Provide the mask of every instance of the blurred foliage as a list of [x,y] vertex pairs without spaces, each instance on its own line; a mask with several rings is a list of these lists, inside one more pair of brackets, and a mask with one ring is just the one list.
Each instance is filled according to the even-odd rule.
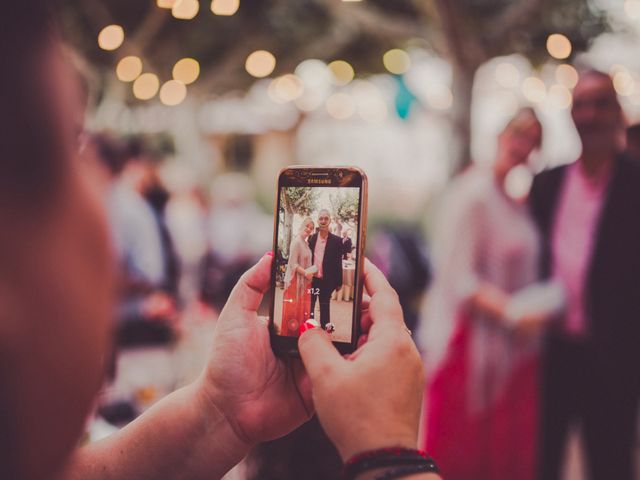
[[288,187],[281,190],[281,204],[287,212],[303,216],[308,216],[317,208],[318,194],[318,190],[311,187]]
[[339,191],[334,195],[330,195],[330,201],[332,209],[332,216],[338,218],[341,222],[353,225],[358,223],[359,191],[357,190],[347,190],[345,191]]
[[[453,106],[450,115],[459,152],[452,148],[456,169],[461,169],[469,162],[470,112],[473,80],[477,67],[496,56],[520,52],[537,65],[547,60],[546,39],[549,33],[564,33],[573,43],[573,55],[587,48],[593,38],[609,28],[606,15],[589,0],[364,0],[360,2],[344,2],[337,0],[240,0],[240,10],[231,17],[216,16],[210,10],[210,0],[200,0],[200,11],[193,20],[179,20],[172,17],[170,10],[158,8],[154,0],[61,0],[61,25],[68,40],[96,69],[101,96],[115,84],[115,64],[122,56],[135,54],[142,57],[146,71],[155,72],[163,82],[171,77],[171,70],[176,61],[185,56],[195,57],[203,67],[200,78],[189,90],[201,95],[222,94],[233,90],[244,91],[256,80],[244,70],[245,59],[253,50],[262,49],[270,50],[278,58],[274,76],[292,72],[301,61],[312,57],[327,61],[342,59],[352,63],[358,77],[384,71],[382,56],[387,49],[417,46],[448,59],[453,65]],[[114,52],[100,51],[96,40],[101,28],[112,23],[122,24],[126,33],[124,45]],[[128,101],[134,101],[129,92]]]
[[463,23],[466,35],[477,40],[484,51],[486,59],[505,54],[520,53],[529,58],[535,65],[549,58],[546,49],[546,37],[552,33],[562,33],[571,40],[575,53],[585,50],[594,37],[608,29],[606,14],[594,6],[589,0],[454,0],[447,2],[457,7],[457,21]]

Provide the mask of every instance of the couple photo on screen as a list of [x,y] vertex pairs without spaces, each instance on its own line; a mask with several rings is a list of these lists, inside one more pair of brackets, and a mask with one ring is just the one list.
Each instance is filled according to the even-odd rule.
[[308,320],[312,320],[330,333],[336,341],[350,341],[351,335],[355,267],[354,254],[356,250],[356,239],[351,238],[353,231],[357,231],[359,192],[357,188],[313,187],[290,187],[282,189],[279,216],[278,241],[278,256],[280,263],[277,273],[277,279],[275,316],[278,333],[284,336],[298,336],[300,327]]

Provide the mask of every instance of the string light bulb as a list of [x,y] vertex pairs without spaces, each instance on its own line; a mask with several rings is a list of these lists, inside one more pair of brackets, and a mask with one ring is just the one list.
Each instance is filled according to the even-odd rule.
[[187,93],[187,89],[185,85],[181,82],[176,80],[170,80],[163,84],[160,90],[160,99],[162,103],[168,106],[174,106],[178,105],[183,102],[186,97]]
[[138,78],[142,72],[143,66],[142,61],[139,57],[135,56],[126,56],[119,61],[116,68],[116,74],[118,79],[124,82],[131,82]]
[[254,77],[259,78],[263,78],[268,76],[274,71],[276,64],[276,59],[274,55],[268,51],[264,50],[257,50],[250,54],[246,59],[245,66],[247,72]]
[[200,6],[198,0],[176,0],[176,1],[172,8],[172,14],[175,18],[183,20],[189,20],[194,18],[198,14]]
[[211,10],[215,15],[224,16],[231,16],[235,14],[238,10],[240,6],[240,0],[212,0],[211,5]]
[[159,80],[156,74],[150,73],[144,73],[138,77],[135,81],[133,85],[133,93],[136,98],[140,100],[148,100],[154,97],[158,93],[159,87]]
[[548,36],[546,44],[547,49],[550,55],[554,58],[561,60],[568,58],[571,54],[572,50],[572,46],[570,40],[566,36],[562,34],[556,33]]
[[197,60],[190,58],[183,58],[176,63],[172,71],[173,79],[181,82],[186,85],[194,83],[198,78],[200,74],[200,66]]
[[125,36],[124,29],[119,25],[113,24],[105,27],[101,30],[98,36],[98,43],[100,47],[104,50],[111,51],[115,50],[121,46],[124,41]]

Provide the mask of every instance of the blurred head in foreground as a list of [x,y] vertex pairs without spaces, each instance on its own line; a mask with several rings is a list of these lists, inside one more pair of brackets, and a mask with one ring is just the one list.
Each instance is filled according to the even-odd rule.
[[42,478],[52,475],[75,445],[88,410],[101,381],[105,351],[107,347],[112,288],[111,260],[104,216],[95,193],[89,184],[92,178],[91,163],[80,151],[80,135],[82,131],[83,103],[75,72],[70,69],[48,14],[51,2],[32,0],[26,3],[12,2],[4,6],[0,34],[0,59],[4,65],[11,65],[11,75],[0,76],[0,89],[3,93],[3,107],[0,111],[0,230],[0,328],[0,478]]

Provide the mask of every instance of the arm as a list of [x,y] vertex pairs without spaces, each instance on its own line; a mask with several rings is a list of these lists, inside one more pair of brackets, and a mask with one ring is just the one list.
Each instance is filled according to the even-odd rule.
[[298,272],[299,264],[299,251],[297,243],[295,237],[293,238],[290,244],[289,256],[285,273],[285,277],[284,279],[285,285],[285,289],[288,288],[292,281],[295,273]]
[[252,445],[238,437],[222,414],[210,406],[202,391],[199,381],[171,394],[125,428],[104,440],[80,449],[72,460],[64,480],[131,479],[183,478],[200,479],[220,478],[247,454]]
[[434,240],[433,254],[436,278],[441,287],[441,295],[445,296],[448,304],[456,306],[465,304],[471,307],[492,315],[500,314],[502,307],[501,303],[506,300],[504,293],[489,283],[485,282],[478,270],[478,264],[483,252],[482,228],[484,223],[484,204],[475,184],[469,182],[468,178],[466,183],[457,185],[450,191],[443,207],[439,213],[438,223],[435,230],[437,234]]
[[276,358],[271,350],[267,322],[257,317],[257,310],[269,285],[272,259],[266,254],[254,267],[244,274],[232,292],[217,321],[209,361],[202,375],[196,382],[166,397],[126,428],[101,442],[80,449],[70,463],[64,479],[81,480],[154,479],[161,478],[206,479],[219,478],[242,458],[254,444],[285,435],[306,421],[313,412],[310,389],[307,377],[300,363]]

